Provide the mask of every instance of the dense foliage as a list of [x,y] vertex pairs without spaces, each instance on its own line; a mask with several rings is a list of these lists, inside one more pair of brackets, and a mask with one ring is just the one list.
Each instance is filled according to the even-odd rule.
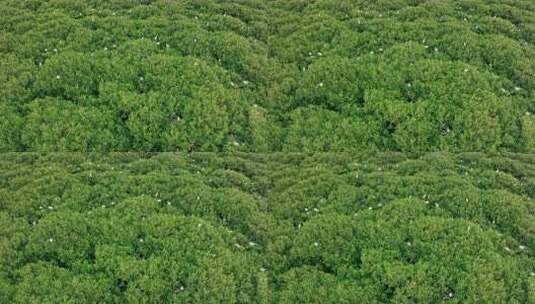
[[519,154],[495,155],[441,153],[417,155],[393,154],[366,155],[328,154],[274,154],[270,155],[240,154],[44,154],[17,153],[3,155],[0,164],[0,303],[397,303],[535,303],[535,156]]
[[535,304],[535,114],[535,0],[0,0],[0,303],[530,303]]
[[531,0],[373,0],[289,0],[280,1],[258,0],[92,0],[0,0],[0,151],[247,151],[251,152],[392,150],[401,151],[535,151],[535,57],[535,3]]

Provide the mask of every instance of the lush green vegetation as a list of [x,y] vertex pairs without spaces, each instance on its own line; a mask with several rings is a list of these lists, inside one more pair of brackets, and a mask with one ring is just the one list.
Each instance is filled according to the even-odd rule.
[[17,153],[1,155],[0,165],[0,303],[362,303],[535,303],[535,156],[526,154],[486,155],[476,153],[407,155],[403,154],[354,155],[342,154],[273,154],[269,155],[241,154],[40,154]]
[[0,43],[0,151],[246,151],[250,152],[303,151],[535,151],[535,56],[535,3],[531,0],[377,0],[371,1],[349,0],[288,1],[248,0],[114,0],[110,1],[56,0],[0,0]]
[[516,303],[535,303],[535,12],[534,0],[0,0],[0,303]]

